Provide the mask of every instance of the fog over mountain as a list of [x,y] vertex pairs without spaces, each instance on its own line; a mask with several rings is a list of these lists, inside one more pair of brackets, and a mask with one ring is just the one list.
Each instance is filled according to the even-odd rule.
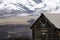
[[58,13],[60,13],[60,0],[0,0],[0,17],[5,17],[9,16],[9,17],[13,15],[16,16],[17,14],[21,14],[21,16],[25,16],[21,13],[25,13],[25,15],[28,15],[33,14],[37,11],[38,13],[40,11],[45,12]]

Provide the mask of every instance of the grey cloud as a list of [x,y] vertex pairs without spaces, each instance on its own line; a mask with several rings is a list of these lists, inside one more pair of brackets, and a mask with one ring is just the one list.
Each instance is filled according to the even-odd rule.
[[37,3],[41,3],[43,1],[41,0],[32,0],[35,1]]

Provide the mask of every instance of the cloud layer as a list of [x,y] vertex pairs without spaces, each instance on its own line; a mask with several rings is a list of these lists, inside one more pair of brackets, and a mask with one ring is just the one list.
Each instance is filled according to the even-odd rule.
[[[25,13],[25,14],[27,13],[29,14],[34,12],[35,13],[36,11],[37,10],[39,12],[39,9],[40,11],[51,12],[51,13],[60,13],[60,1],[59,0],[0,0],[0,14],[2,15],[0,17],[3,15],[5,17],[6,14],[5,13],[10,14],[8,16],[13,15],[13,14],[16,15],[18,13],[19,14],[19,13]],[[38,9],[38,10],[37,9]]]

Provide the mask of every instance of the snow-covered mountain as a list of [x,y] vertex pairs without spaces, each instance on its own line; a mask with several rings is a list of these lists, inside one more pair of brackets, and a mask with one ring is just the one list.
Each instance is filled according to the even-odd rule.
[[[51,13],[60,13],[60,0],[0,0],[0,17],[4,16],[4,17],[8,15],[8,16],[15,15],[18,13],[19,14],[19,13],[25,13],[25,14],[28,13],[28,14],[35,13],[36,11],[37,10],[38,13],[40,9],[40,11],[51,12]],[[37,10],[38,9],[38,10]]]

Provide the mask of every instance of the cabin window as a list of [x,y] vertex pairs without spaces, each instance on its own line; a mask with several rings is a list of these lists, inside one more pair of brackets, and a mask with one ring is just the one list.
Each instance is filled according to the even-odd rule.
[[48,30],[46,30],[42,29],[41,32],[41,40],[47,40],[47,37],[48,33],[47,35]]
[[48,36],[47,37],[47,33],[43,32],[45,33],[42,33],[41,38],[41,40],[47,40]]

